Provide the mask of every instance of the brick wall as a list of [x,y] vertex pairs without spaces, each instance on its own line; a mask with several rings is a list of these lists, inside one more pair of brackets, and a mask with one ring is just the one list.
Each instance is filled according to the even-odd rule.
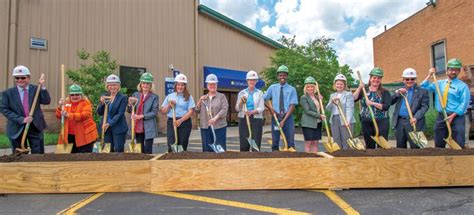
[[424,79],[431,65],[431,45],[438,41],[443,40],[445,41],[447,60],[456,57],[461,59],[465,65],[474,65],[474,56],[472,53],[472,47],[474,47],[474,18],[472,12],[474,9],[474,1],[468,0],[438,0],[436,7],[429,6],[389,29],[373,39],[374,46],[374,61],[375,65],[383,68],[386,74],[384,78],[385,83],[401,81],[401,74],[404,69],[408,67],[414,68],[418,73],[419,79]]

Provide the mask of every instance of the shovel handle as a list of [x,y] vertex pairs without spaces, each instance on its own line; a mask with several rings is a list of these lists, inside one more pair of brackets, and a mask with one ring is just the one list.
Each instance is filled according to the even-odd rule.
[[271,101],[268,101],[267,106],[271,108],[270,111],[271,111],[274,118],[276,124],[279,129],[280,133],[285,145],[285,149],[289,148],[288,147],[288,145],[286,137],[283,131],[281,126],[280,125],[278,118],[276,115],[276,114],[273,110],[272,112],[273,107]]
[[[325,115],[325,111],[324,107],[323,102],[319,95],[321,95],[320,93],[319,86],[319,85],[316,81],[316,91],[318,95],[318,97],[320,108],[320,112],[324,115]],[[325,127],[328,137],[329,140],[331,137],[331,135],[329,127],[327,122],[327,118],[324,118],[323,122],[324,122]]]
[[[37,103],[37,102],[42,86],[41,84],[38,84],[37,87],[34,97],[33,102],[30,108],[29,115],[29,117],[32,117],[34,113]],[[25,143],[28,131],[31,123],[27,123],[23,132],[21,142],[21,148],[22,150],[26,150],[25,145]],[[41,74],[40,79],[44,79],[45,74]],[[28,99],[27,97],[26,99]]]
[[247,112],[247,109],[246,104],[243,104],[243,109],[246,120],[247,125],[249,134],[249,137],[247,138],[251,139],[252,137],[252,133],[251,128],[249,116],[244,112]]
[[[399,94],[404,98],[405,104],[407,108],[407,112],[408,110],[410,120],[413,120],[414,117],[412,112],[411,109],[408,99],[406,95],[402,93]],[[412,125],[414,132],[416,132],[416,125],[415,125],[410,122],[411,126]]]
[[[339,101],[336,105],[338,108],[340,117],[341,117],[345,125],[349,124],[348,123],[344,113],[340,104],[340,103]],[[348,126],[347,128],[348,132],[351,140],[352,138],[353,140],[353,136],[350,128]]]

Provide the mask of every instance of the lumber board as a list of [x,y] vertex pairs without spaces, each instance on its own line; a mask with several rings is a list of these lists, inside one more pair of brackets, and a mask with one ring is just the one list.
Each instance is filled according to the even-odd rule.
[[337,188],[391,188],[414,187],[429,187],[452,186],[474,186],[474,156],[415,156],[413,157],[388,157],[338,158],[334,159],[335,181]]
[[151,161],[151,192],[162,191],[206,190],[241,190],[264,189],[308,189],[333,187],[333,171],[331,159],[321,158],[282,158],[274,159],[230,159],[214,160],[210,159],[206,160],[165,160]]
[[69,193],[92,192],[130,192],[149,191],[150,183],[150,162],[146,161],[109,161],[105,162],[101,161],[73,162],[28,162],[6,163],[0,163],[0,193]]

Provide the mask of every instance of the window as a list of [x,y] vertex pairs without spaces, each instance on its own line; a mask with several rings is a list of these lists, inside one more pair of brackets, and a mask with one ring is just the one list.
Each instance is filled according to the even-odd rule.
[[126,93],[129,96],[134,92],[137,90],[137,86],[141,75],[146,72],[146,68],[132,67],[124,66],[120,66],[120,72],[121,86],[127,90]]
[[436,69],[437,73],[441,73],[443,74],[445,73],[446,65],[445,45],[445,44],[444,40],[440,42],[436,43],[435,44],[431,46],[432,60],[432,64]]

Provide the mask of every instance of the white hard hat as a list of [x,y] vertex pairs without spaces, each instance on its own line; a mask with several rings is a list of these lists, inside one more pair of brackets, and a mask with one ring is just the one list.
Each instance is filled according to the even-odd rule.
[[207,76],[205,80],[205,83],[217,83],[218,81],[218,79],[216,75],[214,74],[211,74],[207,75]]
[[16,76],[29,76],[30,74],[30,72],[28,68],[22,65],[20,65],[16,66],[13,70],[13,74],[11,75]]
[[246,78],[248,80],[254,80],[259,79],[257,72],[256,72],[252,70],[251,70],[247,73]]
[[417,74],[415,69],[411,68],[406,68],[403,72],[402,77],[407,78],[417,78]]
[[179,74],[175,77],[174,82],[183,83],[185,83],[186,85],[187,81],[187,77],[183,74]]
[[117,75],[113,74],[109,75],[106,79],[106,83],[121,83],[120,79]]
[[347,81],[346,77],[342,74],[338,74],[338,76],[337,74],[334,80],[334,84],[337,80],[341,80],[347,82]]

